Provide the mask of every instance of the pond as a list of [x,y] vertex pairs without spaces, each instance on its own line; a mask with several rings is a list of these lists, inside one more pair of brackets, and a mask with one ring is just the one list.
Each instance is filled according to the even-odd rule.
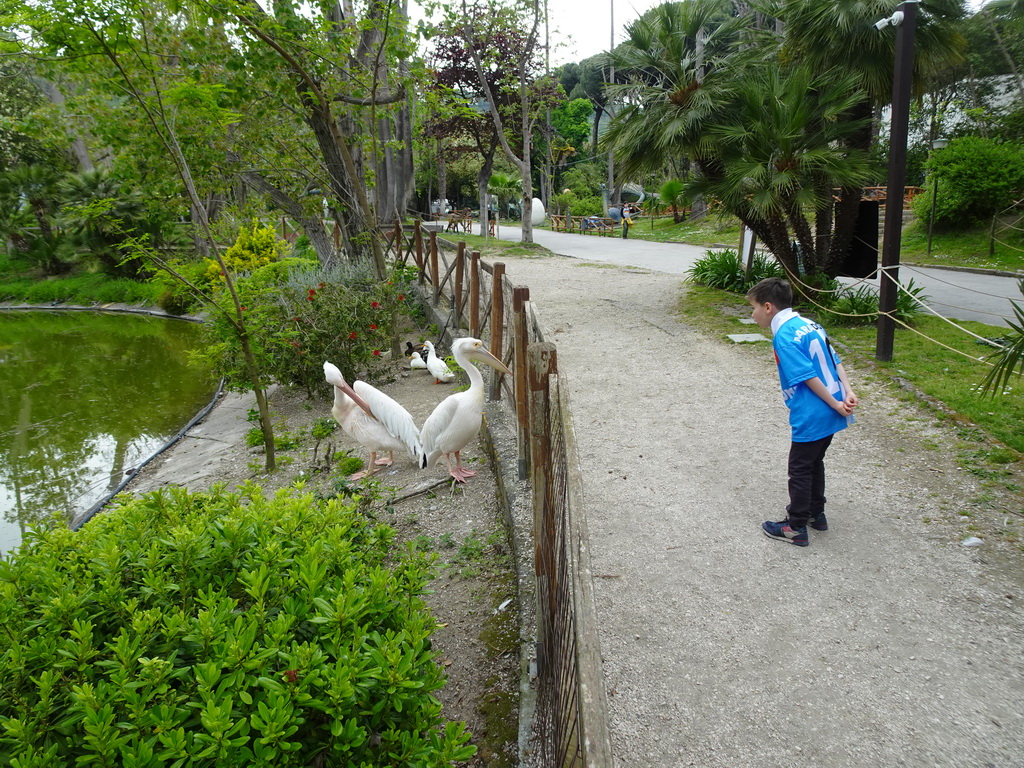
[[6,553],[20,544],[23,531],[57,514],[67,523],[92,508],[190,421],[211,399],[217,387],[208,370],[189,364],[189,352],[202,344],[199,325],[181,320],[124,313],[72,311],[4,311],[0,313],[0,552]]

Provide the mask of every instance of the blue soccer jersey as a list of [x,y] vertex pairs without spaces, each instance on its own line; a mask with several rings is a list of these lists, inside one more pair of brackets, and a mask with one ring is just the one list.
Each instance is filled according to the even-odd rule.
[[841,401],[845,396],[837,371],[839,360],[830,346],[822,327],[790,310],[785,315],[781,311],[776,319],[781,321],[774,330],[773,346],[778,367],[784,402],[789,409],[789,416],[793,442],[810,442],[824,438],[846,428],[848,421],[847,417],[838,413],[809,388],[805,382],[817,376],[836,400]]

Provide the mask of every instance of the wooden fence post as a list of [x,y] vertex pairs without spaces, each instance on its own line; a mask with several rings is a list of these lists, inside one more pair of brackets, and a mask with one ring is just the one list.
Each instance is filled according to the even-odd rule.
[[470,337],[479,338],[480,328],[480,251],[471,252],[470,267],[470,317],[469,321]]
[[[491,301],[491,353],[499,359],[504,360],[504,295],[503,288],[505,267],[504,263],[497,262],[493,265],[492,272]],[[491,371],[489,399],[493,401],[501,400],[501,372]]]
[[526,303],[529,299],[529,288],[525,286],[516,286],[513,290],[513,309],[514,379],[515,405],[518,427],[519,465],[519,480],[525,480],[528,476],[530,469],[529,442],[529,395],[527,377],[527,364],[526,355],[528,342],[526,308]]
[[433,306],[438,304],[440,292],[438,261],[438,254],[437,235],[436,231],[431,230],[429,234],[430,244],[429,262],[432,286]]
[[550,418],[551,396],[549,385],[550,377],[557,373],[557,353],[555,345],[549,342],[536,342],[528,346],[528,369],[530,404],[530,442],[532,501],[535,537],[535,567],[538,595],[543,597],[539,607],[547,609],[547,615],[537,622],[540,644],[543,648],[546,631],[553,623],[557,597],[557,570],[555,566],[555,517],[557,510],[551,502],[549,489],[552,483],[552,460],[550,446]]
[[457,251],[455,259],[455,278],[453,288],[453,322],[456,327],[462,327],[462,306],[463,286],[465,267],[465,255],[466,243],[460,240],[457,247]]
[[424,281],[423,240],[422,236],[421,221],[417,219],[414,225],[414,257],[418,272],[418,284],[422,285]]

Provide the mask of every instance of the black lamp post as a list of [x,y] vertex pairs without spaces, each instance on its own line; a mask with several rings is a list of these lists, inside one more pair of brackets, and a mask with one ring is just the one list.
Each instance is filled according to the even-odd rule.
[[879,290],[879,312],[876,343],[876,360],[891,361],[895,324],[892,316],[895,310],[899,283],[898,278],[906,169],[906,155],[912,75],[914,60],[914,43],[918,0],[905,0],[889,18],[876,22],[875,27],[880,31],[890,24],[897,27],[895,49],[887,191]]
[[[933,175],[932,184],[933,188],[933,192],[928,230],[928,234],[927,255],[930,256],[932,248],[932,238],[935,214],[937,198],[937,180]],[[931,143],[932,151],[944,148],[948,143],[948,139],[944,138],[936,138]]]

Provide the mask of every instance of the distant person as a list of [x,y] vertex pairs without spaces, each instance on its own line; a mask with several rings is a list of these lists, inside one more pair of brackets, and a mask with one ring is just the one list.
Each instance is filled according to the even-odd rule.
[[636,209],[632,204],[625,204],[622,209],[622,235],[623,239],[628,239],[628,233],[629,229],[632,224],[632,216]]
[[790,283],[780,278],[773,277],[762,280],[748,291],[746,297],[752,308],[751,318],[761,327],[772,330],[774,349],[784,401],[788,408],[792,439],[788,460],[788,487],[790,502],[787,506],[788,517],[780,522],[764,521],[761,529],[768,537],[803,547],[809,545],[807,525],[819,531],[827,531],[824,456],[835,434],[853,423],[852,413],[858,402],[844,369],[821,326],[800,316],[792,307],[793,292]]

